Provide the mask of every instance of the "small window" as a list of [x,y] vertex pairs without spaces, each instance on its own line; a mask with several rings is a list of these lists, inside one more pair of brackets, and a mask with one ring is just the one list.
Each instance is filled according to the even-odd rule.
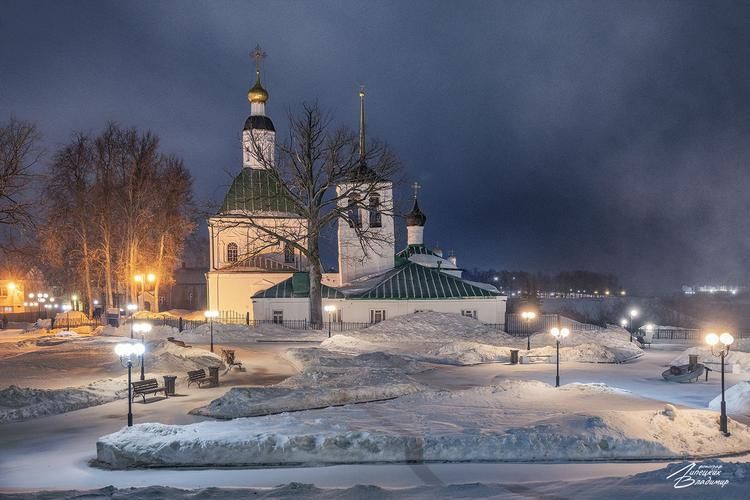
[[385,320],[386,318],[386,311],[384,310],[370,310],[370,323],[374,324]]
[[8,288],[5,286],[0,286],[0,297],[7,297],[8,295]]
[[477,314],[476,310],[462,310],[461,314],[463,315],[461,316],[470,317],[476,319],[477,319]]
[[273,310],[272,321],[275,324],[283,324],[284,320],[284,316],[282,311],[275,310],[274,312]]
[[233,263],[238,261],[238,245],[235,243],[229,243],[227,246],[227,261]]
[[285,243],[284,248],[284,263],[289,263],[293,264],[295,261],[294,251],[290,243]]
[[369,226],[377,228],[382,226],[382,221],[380,209],[380,197],[377,195],[372,195],[369,200]]
[[361,227],[360,211],[355,197],[350,197],[347,209],[348,218],[350,227]]

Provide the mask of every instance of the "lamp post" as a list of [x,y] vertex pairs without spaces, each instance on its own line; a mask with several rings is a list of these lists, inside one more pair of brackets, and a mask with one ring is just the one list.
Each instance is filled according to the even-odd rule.
[[324,309],[328,314],[328,336],[330,339],[331,335],[331,326],[333,314],[335,313],[336,309],[335,305],[329,304],[325,306],[324,305]]
[[559,374],[560,360],[559,351],[560,345],[560,341],[568,336],[571,331],[567,328],[561,328],[553,327],[550,332],[556,339],[556,387],[560,387],[560,378]]
[[132,404],[132,388],[131,384],[132,376],[132,369],[133,363],[132,356],[135,355],[137,360],[145,351],[145,346],[141,343],[118,343],[115,347],[115,353],[119,356],[122,367],[127,367],[128,371],[128,407],[127,422],[129,427],[133,425]]
[[129,314],[130,330],[130,337],[132,340],[133,336],[133,315],[138,308],[138,306],[134,304],[127,304],[126,308]]
[[[137,333],[141,333],[141,342],[145,347],[145,342],[144,335],[152,330],[152,325],[148,323],[136,323],[131,326],[131,339],[133,330]],[[145,372],[144,353],[140,353],[140,379],[142,382],[145,378]]]
[[[725,397],[725,356],[730,352],[730,347],[734,340],[733,336],[730,333],[726,332],[719,335],[712,333],[707,334],[705,338],[706,343],[710,346],[712,354],[721,358],[721,405],[720,430],[726,437],[730,436],[728,430]],[[722,344],[718,354],[713,348],[720,343]]]
[[65,304],[61,307],[66,314],[67,329],[68,331],[70,330],[69,313],[72,307],[70,304]]
[[209,321],[210,329],[210,350],[213,354],[214,351],[213,332],[213,319],[219,316],[219,312],[215,310],[207,310],[204,314]]
[[630,324],[629,322],[630,342],[633,342],[633,319],[638,316],[639,312],[637,309],[631,309],[629,312]]
[[530,321],[536,317],[536,313],[532,311],[525,311],[521,313],[522,318],[526,321],[527,339],[527,350],[530,350]]

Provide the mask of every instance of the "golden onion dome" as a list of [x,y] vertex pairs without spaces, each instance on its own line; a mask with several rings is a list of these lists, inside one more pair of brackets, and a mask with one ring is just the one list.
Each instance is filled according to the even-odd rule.
[[256,80],[254,85],[248,92],[248,100],[252,103],[265,103],[268,99],[268,94],[266,90],[261,86],[259,72],[258,70],[256,73]]

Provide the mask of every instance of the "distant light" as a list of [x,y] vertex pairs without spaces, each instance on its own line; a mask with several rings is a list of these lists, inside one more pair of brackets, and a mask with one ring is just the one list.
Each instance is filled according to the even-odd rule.
[[[99,305],[99,301],[98,300],[94,300],[93,303],[95,305]],[[54,301],[54,297],[53,299],[50,300]]]
[[133,304],[128,304],[126,307],[128,311],[134,311],[138,309],[137,305]]
[[628,320],[624,318],[623,317],[620,321],[620,325],[623,327],[627,326],[628,322]]
[[16,284],[13,282],[9,282],[11,283],[8,283],[7,287],[9,291],[15,291],[16,287]]
[[630,318],[634,318],[638,316],[639,312],[637,309],[631,309],[629,313],[629,315],[632,317]]
[[156,275],[152,273],[149,273],[147,276],[147,280],[150,282],[154,282],[156,279]]
[[204,312],[204,316],[207,318],[215,318],[219,316],[219,312],[215,310],[207,310]]
[[336,311],[336,309],[335,305],[329,304],[325,306],[324,305],[324,310],[329,313],[332,313]]

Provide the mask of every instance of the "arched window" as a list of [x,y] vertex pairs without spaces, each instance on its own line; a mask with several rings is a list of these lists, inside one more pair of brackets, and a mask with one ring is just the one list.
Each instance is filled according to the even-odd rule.
[[238,261],[238,245],[235,243],[229,243],[227,246],[227,261],[233,263]]
[[360,211],[358,206],[356,197],[353,196],[349,198],[348,208],[347,209],[350,227],[361,227]]
[[370,197],[369,202],[369,226],[377,228],[377,227],[381,227],[382,223],[380,209],[380,199],[379,195],[375,194]]
[[291,244],[287,243],[285,243],[284,248],[284,262],[287,263],[294,263],[295,261],[293,248],[292,248]]

